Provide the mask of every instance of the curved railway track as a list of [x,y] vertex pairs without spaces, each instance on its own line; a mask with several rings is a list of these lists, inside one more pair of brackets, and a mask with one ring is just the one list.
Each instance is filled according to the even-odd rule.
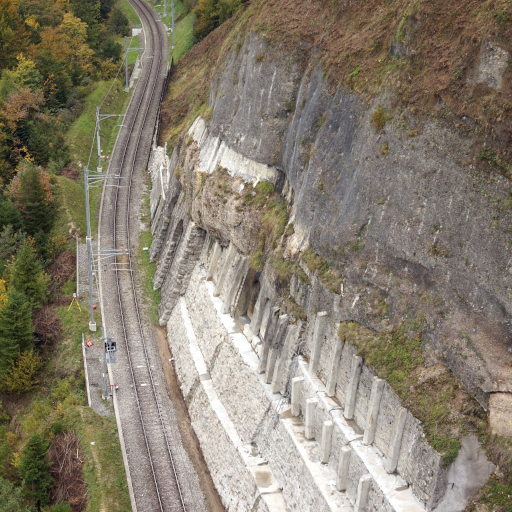
[[143,184],[142,172],[146,166],[151,145],[162,88],[167,69],[167,35],[157,14],[142,0],[129,0],[141,19],[144,28],[145,50],[143,56],[143,69],[129,105],[112,154],[108,172],[118,175],[117,186],[104,188],[100,213],[100,246],[122,251],[109,272],[103,272],[100,278],[102,293],[103,319],[107,326],[107,333],[117,341],[117,362],[112,368],[115,384],[119,386],[117,401],[133,492],[132,502],[138,511],[185,512],[204,510],[202,496],[196,481],[197,477],[183,448],[173,409],[165,392],[165,384],[151,329],[144,321],[132,264],[132,253],[139,230],[138,212]]

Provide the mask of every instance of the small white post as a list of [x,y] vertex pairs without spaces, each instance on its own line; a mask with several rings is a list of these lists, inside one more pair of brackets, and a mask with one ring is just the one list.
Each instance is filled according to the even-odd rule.
[[305,431],[305,439],[315,439],[315,416],[316,408],[318,404],[318,398],[313,398],[306,400]]
[[303,381],[304,383],[304,377],[296,377],[292,379],[291,404],[291,412],[294,417],[300,416],[301,408],[300,403],[302,391]]
[[346,491],[348,485],[350,460],[352,451],[351,447],[348,445],[346,445],[341,448],[338,466],[336,483],[336,487],[338,491]]
[[326,396],[331,397],[335,395],[335,391],[336,387],[339,368],[344,343],[338,336],[331,356],[331,365],[326,387]]
[[313,338],[313,344],[310,362],[309,366],[309,370],[312,376],[316,376],[319,361],[324,337],[325,328],[327,324],[328,316],[327,312],[319,312],[317,316],[315,323]]
[[329,462],[330,454],[331,453],[332,435],[334,426],[332,421],[324,421],[322,428],[321,451],[321,463],[326,464]]
[[368,497],[369,491],[372,483],[372,479],[370,475],[366,474],[361,477],[358,485],[356,503],[354,507],[354,512],[365,512],[367,507]]
[[97,142],[98,162],[97,171],[100,172],[102,171],[101,154],[100,131],[100,116],[99,112],[101,107],[97,107],[96,110],[96,122]]
[[365,445],[369,445],[373,443],[375,435],[379,410],[384,386],[384,380],[374,376],[371,392],[367,415],[366,427],[364,432],[363,443]]
[[347,391],[346,402],[344,412],[344,417],[349,420],[353,419],[357,394],[357,391],[361,369],[362,361],[362,357],[354,355],[352,362],[351,373]]
[[388,473],[393,473],[397,468],[403,434],[408,410],[400,406],[400,409],[396,417],[394,422],[388,449],[388,453],[384,463],[385,468]]

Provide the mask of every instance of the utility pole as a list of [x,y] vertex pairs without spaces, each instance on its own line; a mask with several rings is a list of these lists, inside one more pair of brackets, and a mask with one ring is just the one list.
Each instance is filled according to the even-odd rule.
[[90,316],[89,329],[94,332],[96,331],[96,323],[94,318],[93,299],[92,263],[92,257],[91,234],[90,218],[89,195],[89,172],[86,165],[84,168],[84,175],[85,197],[86,212],[87,234],[86,240],[87,244],[88,265],[89,287]]
[[107,358],[106,349],[107,345],[107,341],[104,323],[102,326],[102,334],[103,356],[103,379],[102,396],[103,400],[108,398],[108,385],[107,381],[108,377]]
[[174,0],[171,0],[171,4],[172,22],[172,49],[174,49],[175,45],[175,31],[174,12]]
[[[124,117],[124,114],[100,114],[100,107],[96,107],[96,124],[97,144],[98,162],[97,173],[102,173],[102,166],[101,162],[102,158],[101,152],[100,129],[100,122],[111,117]],[[97,181],[98,175],[95,173],[93,176],[93,182]],[[105,175],[101,175],[102,177]]]
[[100,112],[100,107],[96,107],[96,124],[97,140],[98,162],[98,166],[97,168],[98,172],[102,172],[101,155],[100,132],[100,117],[99,110]]
[[129,92],[128,75],[128,61],[127,57],[128,53],[127,48],[127,36],[124,36],[125,57],[125,92]]
[[127,36],[124,37],[125,55],[125,92],[129,92],[128,71],[128,61],[127,57],[129,51],[132,51],[149,49],[151,48],[138,47],[140,48],[128,48],[127,45]]
[[164,0],[164,15],[163,13],[164,18],[165,18],[167,14],[166,9],[166,0]]

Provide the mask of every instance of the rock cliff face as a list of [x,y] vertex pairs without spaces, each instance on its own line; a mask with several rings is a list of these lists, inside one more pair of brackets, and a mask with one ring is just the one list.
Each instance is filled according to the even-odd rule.
[[[293,55],[280,55],[252,32],[238,52],[232,52],[214,78],[211,88],[212,121],[195,128],[199,151],[193,163],[205,174],[224,166],[230,174],[251,182],[265,180],[278,183],[284,179],[291,199],[295,238],[291,243],[293,251],[310,245],[332,265],[341,271],[346,279],[340,318],[352,319],[380,330],[379,319],[368,314],[367,297],[374,289],[386,298],[390,323],[408,318],[423,317],[425,330],[424,344],[432,359],[446,363],[474,396],[486,407],[488,393],[512,391],[512,350],[510,292],[512,287],[511,214],[499,209],[510,195],[510,181],[499,175],[477,173],[468,156],[472,141],[439,122],[421,123],[421,134],[413,130],[418,121],[406,111],[389,107],[388,120],[381,131],[371,122],[379,105],[393,104],[384,96],[370,106],[362,104],[356,95],[344,90],[333,92],[313,56],[304,73]],[[208,224],[208,207],[198,219],[199,208],[189,208],[194,219]],[[250,253],[246,233],[237,245],[245,253]]]
[[[307,417],[307,402],[319,392],[311,383],[300,397],[306,440],[309,420],[323,446],[330,434],[328,407],[344,410],[334,428],[338,446],[327,458],[336,480],[343,473],[340,446],[350,445],[359,458],[347,489],[337,482],[335,492],[347,490],[349,501],[333,503],[322,494],[326,510],[344,510],[364,492],[365,454],[358,452],[362,433],[371,428],[375,371],[360,362],[348,338],[342,351],[337,333],[340,322],[354,321],[379,333],[402,325],[421,336],[421,346],[427,366],[446,364],[470,395],[497,417],[498,433],[507,433],[506,407],[512,392],[512,279],[510,181],[499,174],[479,172],[471,155],[472,137],[440,120],[420,119],[401,107],[386,91],[369,105],[348,89],[333,87],[326,78],[313,48],[298,47],[293,51],[282,51],[252,31],[230,51],[216,70],[210,85],[210,115],[197,118],[168,158],[155,149],[150,166],[153,181],[151,257],[158,263],[154,286],[162,289],[159,323],[169,326],[169,340],[173,350],[185,350],[174,333],[188,323],[188,311],[195,310],[189,332],[191,360],[183,359],[184,394],[198,415],[196,384],[211,379],[239,433],[238,448],[252,442],[262,449],[261,431],[271,422],[268,412],[280,408],[264,394],[290,396],[292,378],[319,379],[330,402],[321,403],[315,422]],[[461,484],[456,496],[446,492],[448,472],[437,453],[424,442],[420,423],[405,411],[402,422],[398,397],[386,387],[375,445],[386,473],[397,472],[412,489],[416,505],[403,510],[463,510],[468,499],[493,471],[484,459],[476,482]],[[224,339],[246,354],[230,337],[232,332],[244,333],[248,349],[255,352],[253,376],[233,375],[234,383],[254,381],[252,390],[230,392],[216,365],[229,373],[229,357],[220,346],[207,346],[209,339]],[[259,196],[252,184],[271,182],[289,207],[288,230],[264,250],[266,212],[251,199]],[[498,88],[505,70],[500,50],[487,45],[472,79]],[[192,298],[213,279],[212,297],[220,297],[219,315],[233,315],[233,331],[206,333],[214,315],[209,299]],[[335,289],[322,283],[321,273],[298,262],[299,254],[310,247],[340,276]],[[392,483],[393,493],[372,472],[371,510],[402,510],[391,495],[401,487]],[[297,479],[285,472],[277,439],[270,440],[270,464],[282,484]],[[280,251],[280,257],[295,264],[290,282],[280,280],[271,251]],[[312,510],[306,500],[293,502],[291,489],[283,488],[284,500],[292,510]],[[276,435],[292,438],[293,423],[282,416]],[[469,464],[472,440],[464,443],[458,464]],[[251,257],[259,250],[269,255],[262,272]],[[253,411],[237,412],[236,400],[257,402]],[[213,453],[203,426],[198,425],[200,442]],[[307,487],[319,485],[311,467],[305,481]],[[328,327],[319,335],[319,311],[328,319]],[[192,385],[189,367],[194,358],[198,381]],[[461,127],[474,128],[472,119],[460,117]],[[202,351],[204,374],[193,355]],[[297,356],[301,359],[305,371],[296,372]],[[209,391],[204,383],[201,404]],[[345,421],[355,430],[348,436]],[[447,108],[439,98],[437,109]]]

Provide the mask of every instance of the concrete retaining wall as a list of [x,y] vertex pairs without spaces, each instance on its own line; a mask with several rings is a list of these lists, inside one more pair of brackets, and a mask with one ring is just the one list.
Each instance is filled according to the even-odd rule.
[[[176,179],[171,175],[167,188],[179,197],[175,206],[157,209],[152,222],[157,226],[151,255],[158,262],[154,285],[162,287],[162,302],[159,309],[160,324],[167,325],[169,343],[190,415],[213,479],[227,510],[312,511],[433,511],[446,492],[448,468],[443,468],[441,456],[426,443],[418,420],[402,407],[397,395],[366,366],[349,339],[340,340],[337,334],[339,296],[325,290],[315,275],[310,275],[311,286],[292,278],[290,293],[307,313],[306,321],[294,323],[263,274],[259,276],[259,292],[250,319],[238,306],[247,304],[250,287],[244,285],[249,273],[247,260],[233,243],[216,239],[188,220]],[[153,171],[153,180],[163,182],[165,175]],[[164,213],[170,217],[165,223],[160,217]],[[183,227],[180,237],[176,237],[181,222]]]

